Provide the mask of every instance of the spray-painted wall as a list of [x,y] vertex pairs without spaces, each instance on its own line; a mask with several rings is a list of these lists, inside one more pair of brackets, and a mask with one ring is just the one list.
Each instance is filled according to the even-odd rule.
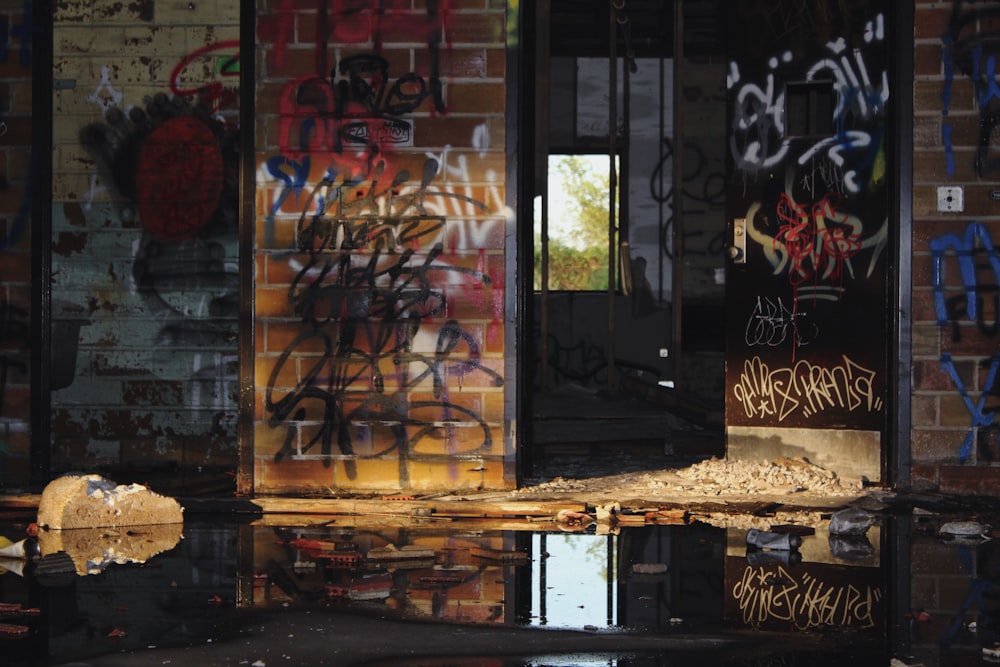
[[257,22],[255,373],[254,486],[259,493],[327,493],[337,490],[449,489],[512,486],[513,450],[505,424],[505,294],[508,289],[505,248],[513,223],[505,213],[505,2],[371,3],[273,0],[260,3]]
[[733,220],[733,251],[727,277],[726,423],[728,456],[757,460],[782,455],[801,456],[846,476],[880,481],[889,439],[892,310],[888,309],[893,241],[899,236],[891,206],[891,85],[891,46],[894,35],[891,10],[882,0],[846,0],[828,5],[804,2],[778,3],[765,12],[747,4],[732,15],[728,42],[733,54],[728,75],[731,168],[726,201]]
[[54,14],[52,248],[53,375],[64,379],[52,385],[52,460],[55,471],[172,465],[233,467],[236,461],[238,300],[237,208],[238,142],[239,2],[229,0],[212,3],[60,2]]
[[32,96],[33,74],[32,6],[30,2],[6,4],[0,8],[0,488],[15,488],[23,486],[29,475],[31,402],[30,393],[32,290],[31,222],[32,208]]
[[[1000,2],[917,3],[915,17],[913,295],[913,326],[912,473],[914,485],[946,491],[1000,493],[1000,422],[997,417],[1000,396],[998,338],[1000,318],[1000,262],[995,243],[1000,237],[1000,193],[997,130],[1000,90],[994,75],[999,50],[995,37],[1000,23]],[[956,186],[962,189],[962,205],[946,199],[939,207],[938,196],[940,186]]]

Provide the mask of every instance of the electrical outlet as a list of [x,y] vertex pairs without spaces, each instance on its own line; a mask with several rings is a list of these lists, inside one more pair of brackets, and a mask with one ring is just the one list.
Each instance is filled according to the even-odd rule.
[[939,186],[937,189],[937,208],[939,212],[962,212],[964,208],[964,194],[962,186]]

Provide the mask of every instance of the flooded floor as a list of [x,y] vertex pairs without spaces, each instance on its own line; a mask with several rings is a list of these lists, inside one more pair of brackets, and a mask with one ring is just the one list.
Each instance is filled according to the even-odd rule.
[[[873,524],[856,537],[831,536],[829,513],[767,527],[785,543],[764,548],[750,544],[760,537],[734,516],[728,528],[700,521],[695,514],[664,514],[661,525],[646,525],[394,517],[268,515],[235,523],[231,516],[194,515],[183,525],[125,531],[62,531],[57,540],[42,532],[40,561],[0,561],[0,643],[5,665],[312,665],[493,666],[534,665],[971,665],[998,660],[996,615],[1000,607],[1000,547],[989,537],[999,518],[967,506],[948,512],[898,506],[869,514]],[[24,512],[0,515],[0,535],[15,543],[24,538],[33,516]]]

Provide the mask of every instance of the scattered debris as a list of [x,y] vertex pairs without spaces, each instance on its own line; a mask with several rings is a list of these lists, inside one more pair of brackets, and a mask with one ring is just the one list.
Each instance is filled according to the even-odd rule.
[[830,521],[829,528],[829,534],[839,536],[864,536],[870,528],[875,522],[875,517],[870,512],[854,507],[848,507],[833,514]]
[[786,533],[779,533],[750,529],[747,534],[746,541],[748,549],[760,549],[772,551],[787,551],[797,549],[802,545],[802,539],[797,535]]
[[160,495],[139,484],[118,485],[96,474],[68,475],[55,479],[46,486],[42,493],[38,510],[38,524],[51,530],[83,528],[173,524],[183,523],[183,509],[176,500]]
[[621,505],[617,502],[600,505],[595,506],[595,511],[596,521],[600,523],[608,523],[616,521],[621,512]]
[[829,543],[831,554],[836,559],[853,562],[862,561],[873,557],[876,553],[876,549],[871,543],[865,535],[829,535]]
[[479,547],[474,547],[469,550],[472,557],[481,559],[513,564],[527,562],[529,559],[527,552],[517,551],[505,551],[490,549]]
[[560,510],[556,516],[556,521],[564,526],[581,527],[587,526],[594,522],[593,517],[586,513],[569,510]]
[[22,539],[17,542],[12,542],[5,538],[0,537],[0,558],[26,561],[36,559],[40,556],[38,543],[37,539],[31,537]]
[[955,540],[986,540],[990,539],[990,526],[972,521],[945,522],[939,529],[939,536],[946,537]]
[[436,554],[432,548],[419,545],[405,545],[398,548],[391,544],[384,547],[377,547],[369,549],[366,555],[366,559],[370,562],[392,562],[414,560],[432,560],[436,558]]
[[668,565],[660,563],[636,563],[632,565],[631,570],[634,574],[652,575],[659,574],[665,574],[668,570]]
[[27,636],[31,629],[27,626],[14,624],[0,623],[0,637],[13,638],[19,638]]

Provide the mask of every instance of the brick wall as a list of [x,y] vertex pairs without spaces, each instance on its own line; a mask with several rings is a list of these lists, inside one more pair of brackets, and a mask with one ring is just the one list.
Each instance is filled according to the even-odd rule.
[[54,471],[148,466],[235,466],[236,457],[236,386],[238,322],[237,191],[238,157],[236,92],[238,81],[239,4],[236,0],[190,3],[146,2],[126,4],[101,0],[59,3],[54,14],[52,245],[52,308],[54,347],[51,423]]
[[25,484],[29,474],[30,425],[30,337],[32,260],[31,253],[31,171],[33,50],[32,46],[30,4],[9,4],[0,10],[0,33],[3,37],[0,53],[0,487],[16,488]]
[[330,493],[339,489],[360,490],[499,488],[512,485],[511,455],[504,423],[504,296],[506,288],[505,141],[505,3],[495,0],[384,3],[377,12],[369,3],[272,0],[259,2],[256,108],[256,275],[254,484],[261,493]]
[[[993,115],[1000,104],[1000,93],[993,82],[976,87],[974,78],[996,60],[996,46],[987,38],[999,25],[1000,2],[933,3],[917,2],[915,11],[914,162],[913,187],[913,318],[912,478],[915,488],[936,488],[945,492],[997,494],[1000,490],[1000,427],[993,413],[998,406],[996,365],[1000,362],[998,343],[1000,265],[993,239],[1000,239],[1000,200],[1000,166]],[[962,186],[965,204],[962,211],[939,211],[937,200],[939,185]]]

